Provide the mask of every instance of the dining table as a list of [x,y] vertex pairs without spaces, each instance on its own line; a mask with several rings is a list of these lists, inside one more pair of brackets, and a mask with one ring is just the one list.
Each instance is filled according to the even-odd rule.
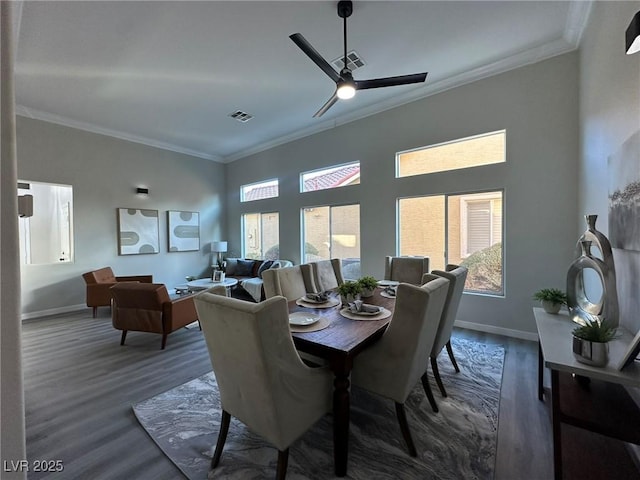
[[[304,312],[317,314],[328,326],[320,330],[304,332],[296,331],[292,333],[294,344],[299,351],[324,359],[334,374],[333,414],[334,466],[336,476],[343,477],[347,472],[350,412],[350,375],[356,356],[380,339],[390,322],[393,315],[378,320],[363,316],[361,320],[347,318],[341,314],[342,307],[339,301],[332,308],[314,308],[306,303],[302,307],[296,300],[288,301],[289,313]],[[367,304],[380,306],[393,313],[395,298],[384,296],[382,288],[376,288],[372,297],[361,299]],[[332,293],[334,299],[341,299],[337,293]]]

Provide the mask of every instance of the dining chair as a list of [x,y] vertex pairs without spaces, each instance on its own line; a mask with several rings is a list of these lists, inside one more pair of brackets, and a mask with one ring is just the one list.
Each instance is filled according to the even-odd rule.
[[438,324],[447,294],[449,280],[437,278],[420,287],[404,283],[398,285],[393,316],[385,332],[379,341],[369,347],[355,358],[351,376],[352,384],[395,401],[396,417],[411,456],[418,456],[407,421],[404,404],[417,382],[421,378],[436,335]]
[[[452,349],[450,340],[453,328],[468,272],[468,268],[452,264],[448,264],[445,268],[446,271],[434,270],[430,273],[423,276],[423,282],[431,281],[435,278],[445,278],[449,280],[449,286],[444,307],[438,327],[436,337],[430,355],[430,361],[436,382],[443,397],[448,397],[440,376],[437,361],[437,357],[445,346],[456,373],[460,372],[459,368]],[[428,372],[425,370],[425,380]]]
[[335,258],[330,260],[322,260],[301,265],[302,272],[306,283],[312,288],[312,292],[319,293],[335,289],[344,282],[342,271],[342,263],[340,259]]
[[415,285],[421,285],[422,276],[429,271],[429,257],[421,256],[387,256],[385,259],[385,272],[384,279],[389,280],[408,283]]
[[211,464],[212,469],[217,467],[220,461],[232,416],[244,423],[247,427],[276,447],[278,451],[276,479],[285,479],[290,445],[332,408],[333,374],[326,368],[309,368],[301,360],[294,346],[289,327],[287,300],[279,296],[255,303],[204,292],[194,298],[219,390],[222,413],[220,430]]
[[302,297],[307,293],[313,291],[311,285],[306,285],[300,264],[292,267],[273,269],[268,269],[263,272],[263,283],[266,299],[276,296],[284,296],[288,301],[292,301]]

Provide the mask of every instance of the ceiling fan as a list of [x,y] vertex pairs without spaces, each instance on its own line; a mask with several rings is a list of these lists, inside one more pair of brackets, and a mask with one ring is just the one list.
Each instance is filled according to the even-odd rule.
[[354,80],[351,72],[347,66],[347,19],[353,12],[352,1],[342,0],[337,3],[337,15],[344,20],[344,68],[338,73],[311,45],[300,33],[293,34],[289,37],[318,67],[336,83],[336,92],[312,117],[320,117],[340,99],[347,99],[352,98],[357,90],[377,88],[425,82],[427,72],[422,73],[366,80]]

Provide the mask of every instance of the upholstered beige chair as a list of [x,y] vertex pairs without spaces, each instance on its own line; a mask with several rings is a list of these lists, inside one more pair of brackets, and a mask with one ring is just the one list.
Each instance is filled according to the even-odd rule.
[[397,257],[391,256],[387,256],[385,260],[385,274],[384,279],[408,283],[415,285],[421,285],[422,276],[429,271],[429,257],[417,256],[410,257],[406,256]]
[[232,415],[279,449],[276,479],[285,479],[290,445],[332,408],[333,375],[328,369],[320,368],[315,369],[305,366],[296,352],[289,328],[287,300],[280,296],[271,298],[257,304],[203,292],[196,297],[195,301],[220,393],[222,416],[220,431],[211,465],[214,469],[219,463]]
[[334,289],[344,282],[342,271],[342,264],[340,259],[332,259],[330,260],[323,260],[306,264],[300,265],[306,285],[311,287],[311,291],[318,293]]
[[[450,264],[445,267],[446,271],[434,270],[429,274],[423,275],[423,282],[425,283],[439,277],[449,279],[449,286],[446,301],[439,324],[435,340],[430,355],[430,361],[436,382],[443,397],[447,397],[447,394],[440,376],[437,362],[437,358],[441,351],[445,347],[456,372],[460,371],[454,356],[450,341],[453,328],[468,272],[466,267]],[[427,373],[425,369],[424,376],[426,380]],[[437,407],[433,409],[437,412]]]
[[300,264],[292,267],[273,269],[268,269],[263,272],[263,283],[266,299],[276,296],[284,296],[288,301],[292,301],[302,297],[308,292],[312,292],[312,286],[306,284]]
[[122,331],[121,340],[123,346],[128,331],[137,331],[162,334],[161,349],[165,348],[168,335],[178,329],[198,320],[193,297],[189,295],[175,298],[171,298],[164,284],[129,282],[120,282],[111,287],[111,294],[113,299],[112,318],[112,324],[114,328]]
[[86,284],[86,304],[93,309],[93,317],[95,318],[97,314],[97,308],[100,306],[111,306],[111,297],[110,288],[118,282],[131,282],[152,283],[153,279],[152,275],[123,276],[115,276],[110,266],[82,274]]
[[402,283],[398,286],[393,317],[387,329],[380,340],[358,355],[355,359],[351,376],[352,384],[395,401],[396,412],[402,433],[411,456],[417,455],[405,414],[404,404],[410,393],[423,374],[425,365],[434,342],[448,289],[448,280],[440,277],[420,287]]

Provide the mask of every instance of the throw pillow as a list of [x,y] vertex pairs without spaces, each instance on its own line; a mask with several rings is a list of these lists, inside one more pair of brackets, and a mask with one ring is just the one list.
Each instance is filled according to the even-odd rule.
[[236,275],[237,265],[238,258],[227,258],[225,259],[226,263],[226,274],[230,276]]
[[252,276],[252,273],[254,264],[254,260],[243,260],[239,259],[237,262],[236,271],[235,276]]
[[269,269],[272,265],[274,263],[273,260],[268,260],[263,262],[262,263],[258,271],[258,275],[256,275],[260,278],[262,278],[262,274],[264,270]]

